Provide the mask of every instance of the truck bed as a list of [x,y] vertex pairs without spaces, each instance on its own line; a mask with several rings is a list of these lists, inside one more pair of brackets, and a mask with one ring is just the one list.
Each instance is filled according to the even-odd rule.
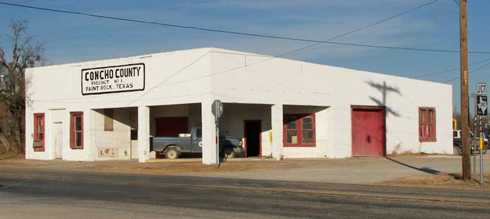
[[177,145],[183,150],[191,150],[191,138],[189,137],[153,137],[151,140],[151,150],[156,151],[161,151],[170,145]]

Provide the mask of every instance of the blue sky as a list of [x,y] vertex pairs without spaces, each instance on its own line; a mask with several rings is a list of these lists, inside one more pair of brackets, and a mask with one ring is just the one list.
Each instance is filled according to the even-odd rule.
[[[117,16],[238,31],[281,35],[322,40],[373,22],[421,4],[431,0],[247,0],[195,0],[191,1],[179,0],[142,0],[138,1],[120,0],[86,0],[82,1],[70,0],[12,0],[8,2],[22,3],[38,6],[82,11],[104,15]],[[108,58],[199,47],[218,47],[274,55],[307,45],[306,43],[246,37],[178,29],[53,13],[4,6],[0,6],[0,33],[5,33],[9,20],[24,19],[29,21],[31,34],[38,40],[44,43],[46,50],[45,55],[48,63],[53,64]],[[437,81],[446,81],[459,75],[459,70],[446,71],[459,65],[459,54],[421,53],[340,46],[323,45],[287,56],[291,58],[318,63],[404,76],[413,77],[430,73],[422,79]],[[395,46],[452,49],[459,49],[458,6],[451,0],[440,0],[434,4],[367,30],[350,35],[336,41],[377,44]],[[490,32],[488,26],[490,19],[490,1],[472,0],[469,4],[469,38],[470,50],[479,50],[490,51]],[[472,89],[477,81],[488,81],[490,77],[490,65],[471,75]],[[457,79],[452,82],[454,90],[455,104],[459,102],[459,84]],[[490,58],[488,55],[470,55],[470,63]],[[5,46],[5,36],[0,43]]]

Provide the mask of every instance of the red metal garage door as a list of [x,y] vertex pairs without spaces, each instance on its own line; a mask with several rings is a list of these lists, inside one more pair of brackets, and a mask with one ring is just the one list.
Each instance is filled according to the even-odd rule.
[[156,119],[156,136],[159,137],[176,137],[181,133],[187,133],[189,132],[188,123],[188,118],[186,117],[162,117]]
[[383,108],[359,107],[361,108],[352,108],[352,156],[385,156],[385,113]]

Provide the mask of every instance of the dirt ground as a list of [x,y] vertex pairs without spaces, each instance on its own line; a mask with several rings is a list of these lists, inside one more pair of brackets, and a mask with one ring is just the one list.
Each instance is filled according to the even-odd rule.
[[485,173],[484,178],[484,185],[482,186],[480,185],[479,180],[480,175],[477,173],[472,176],[472,180],[466,182],[462,180],[459,174],[440,175],[426,176],[411,176],[399,178],[394,180],[386,181],[376,184],[380,185],[401,186],[419,187],[438,188],[468,189],[469,190],[481,190],[490,191],[490,175]]
[[3,150],[2,146],[0,144],[0,163],[2,160],[13,159],[23,159],[24,155],[23,154],[11,153],[5,153]]
[[[159,175],[182,175],[208,177],[252,179],[336,183],[361,184],[371,184],[410,187],[432,187],[462,189],[481,189],[478,181],[464,182],[459,179],[458,174],[460,170],[460,158],[455,156],[437,156],[423,155],[399,156],[383,158],[316,159],[288,159],[279,161],[268,159],[245,159],[231,160],[220,165],[207,166],[202,164],[200,159],[164,160],[158,160],[142,163],[135,161],[104,161],[88,162],[53,160],[48,161],[32,160],[26,160],[20,155],[0,155],[0,173],[2,168],[14,169],[19,168],[43,171],[95,172],[104,173]],[[490,191],[490,173],[486,172],[487,182],[485,189]],[[485,163],[486,170],[490,170],[490,156]],[[478,174],[473,176],[478,179]]]
[[72,161],[52,160],[48,161],[34,160],[25,160],[19,155],[5,155],[0,158],[0,166],[11,168],[29,168],[41,170],[46,170],[94,172],[128,173],[133,174],[153,174],[157,175],[168,174],[174,174],[218,172],[231,172],[248,171],[270,169],[289,169],[312,165],[316,162],[310,160],[298,161],[291,161],[279,162],[272,160],[250,160],[232,161],[226,162],[220,165],[203,165],[200,159],[179,160],[173,161],[166,160],[143,163],[139,163],[136,161],[102,161],[92,162]]

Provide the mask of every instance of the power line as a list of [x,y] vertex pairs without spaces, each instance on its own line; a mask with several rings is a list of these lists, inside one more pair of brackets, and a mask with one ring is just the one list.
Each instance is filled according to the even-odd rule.
[[[421,78],[429,77],[433,75],[436,75],[458,71],[460,67],[459,65],[457,66],[451,67],[439,72],[427,73],[419,75],[413,76],[412,77],[420,79]],[[479,65],[490,61],[490,58],[486,58],[479,61],[475,62],[471,64],[472,66],[475,65]]]
[[[413,11],[427,6],[433,4],[439,0],[432,0],[432,1],[422,4],[408,10],[402,12],[377,21],[367,25],[354,29],[350,31],[339,34],[332,37],[327,40],[333,40],[364,30],[391,20],[404,15]],[[151,92],[152,90],[161,85],[164,84],[172,78],[181,73],[188,68],[192,66],[207,55],[209,53],[205,53],[187,65],[165,78],[140,96],[139,99]],[[318,43],[314,43],[307,46],[284,53],[278,56],[274,56],[270,58],[263,61],[264,62],[289,54],[293,52],[297,52],[304,49],[318,45]],[[136,101],[131,101],[128,105],[133,103]],[[244,68],[241,65],[238,69]],[[235,67],[231,70],[238,70]],[[213,73],[210,75],[214,75]],[[258,62],[261,63],[263,62]],[[224,71],[227,72],[229,71]]]
[[[353,29],[353,30],[336,35],[328,39],[329,40],[337,39],[348,35],[354,33],[364,30],[383,23],[422,8],[428,6],[437,2],[439,0],[433,0],[422,4],[399,13],[379,20],[370,24],[357,28]],[[295,53],[301,51],[305,49],[319,45],[319,43],[315,43],[302,47],[273,56],[269,58],[253,64],[244,66],[234,67],[230,69],[219,72],[211,73],[202,77],[189,80],[180,81],[176,83],[190,82],[188,81],[198,80],[204,78],[239,70],[252,65],[260,64],[266,62],[279,58],[286,56],[286,55]],[[165,80],[161,82],[160,81],[159,85],[165,84],[166,80]],[[447,71],[435,73],[438,74],[445,73],[450,70],[445,70]],[[431,75],[429,74],[423,74],[426,75]],[[482,61],[487,61],[486,59]]]
[[[472,74],[473,73],[480,71],[489,66],[490,66],[490,60],[487,60],[487,63],[481,65],[476,68],[471,70]],[[445,83],[454,81],[460,79],[460,76],[456,77],[455,77],[448,80],[443,81],[444,83],[445,81]]]
[[433,0],[417,6],[409,9],[405,11],[403,11],[399,13],[380,20],[368,25],[353,30],[342,34],[340,34],[329,39],[327,40],[332,40],[343,37],[350,34],[364,30],[383,23],[402,16],[411,12],[425,7],[433,4],[437,2],[439,0]]
[[[409,9],[388,17],[379,20],[367,25],[353,29],[353,30],[338,34],[326,40],[328,40],[329,41],[344,37],[351,34],[362,31],[383,23],[402,16],[411,12],[433,4],[439,0],[432,0],[432,1],[425,3]],[[322,44],[320,43],[314,43],[305,46],[288,51],[285,52],[278,55],[274,55],[271,59],[278,58],[297,53],[306,49],[314,47],[315,47]]]
[[[43,7],[0,1],[0,5],[15,7],[25,8],[50,12],[84,16],[105,19],[129,22],[152,25],[155,25],[173,28],[185,29],[201,31],[244,36],[250,37],[271,39],[292,41],[314,43],[337,45],[343,46],[360,47],[372,48],[379,49],[400,50],[416,52],[448,53],[459,53],[459,50],[445,49],[437,49],[425,48],[409,47],[389,46],[347,42],[341,42],[326,40],[320,40],[301,38],[278,35],[272,35],[256,33],[235,31],[229,30],[204,27],[169,23],[129,18],[110,16],[96,14],[92,13],[70,10],[59,9]],[[490,54],[490,51],[472,51],[471,54]]]
[[[439,0],[433,0],[425,3],[409,9],[388,17],[379,20],[370,24],[357,28],[354,29],[350,31],[339,34],[336,35],[326,40],[329,41],[336,40],[336,39],[344,37],[348,35],[368,29],[375,26],[386,22],[402,16],[411,12],[436,3]],[[289,51],[283,53],[273,57],[282,57],[296,53],[302,51],[306,49],[315,47],[322,44],[323,43],[315,43],[302,47]]]

